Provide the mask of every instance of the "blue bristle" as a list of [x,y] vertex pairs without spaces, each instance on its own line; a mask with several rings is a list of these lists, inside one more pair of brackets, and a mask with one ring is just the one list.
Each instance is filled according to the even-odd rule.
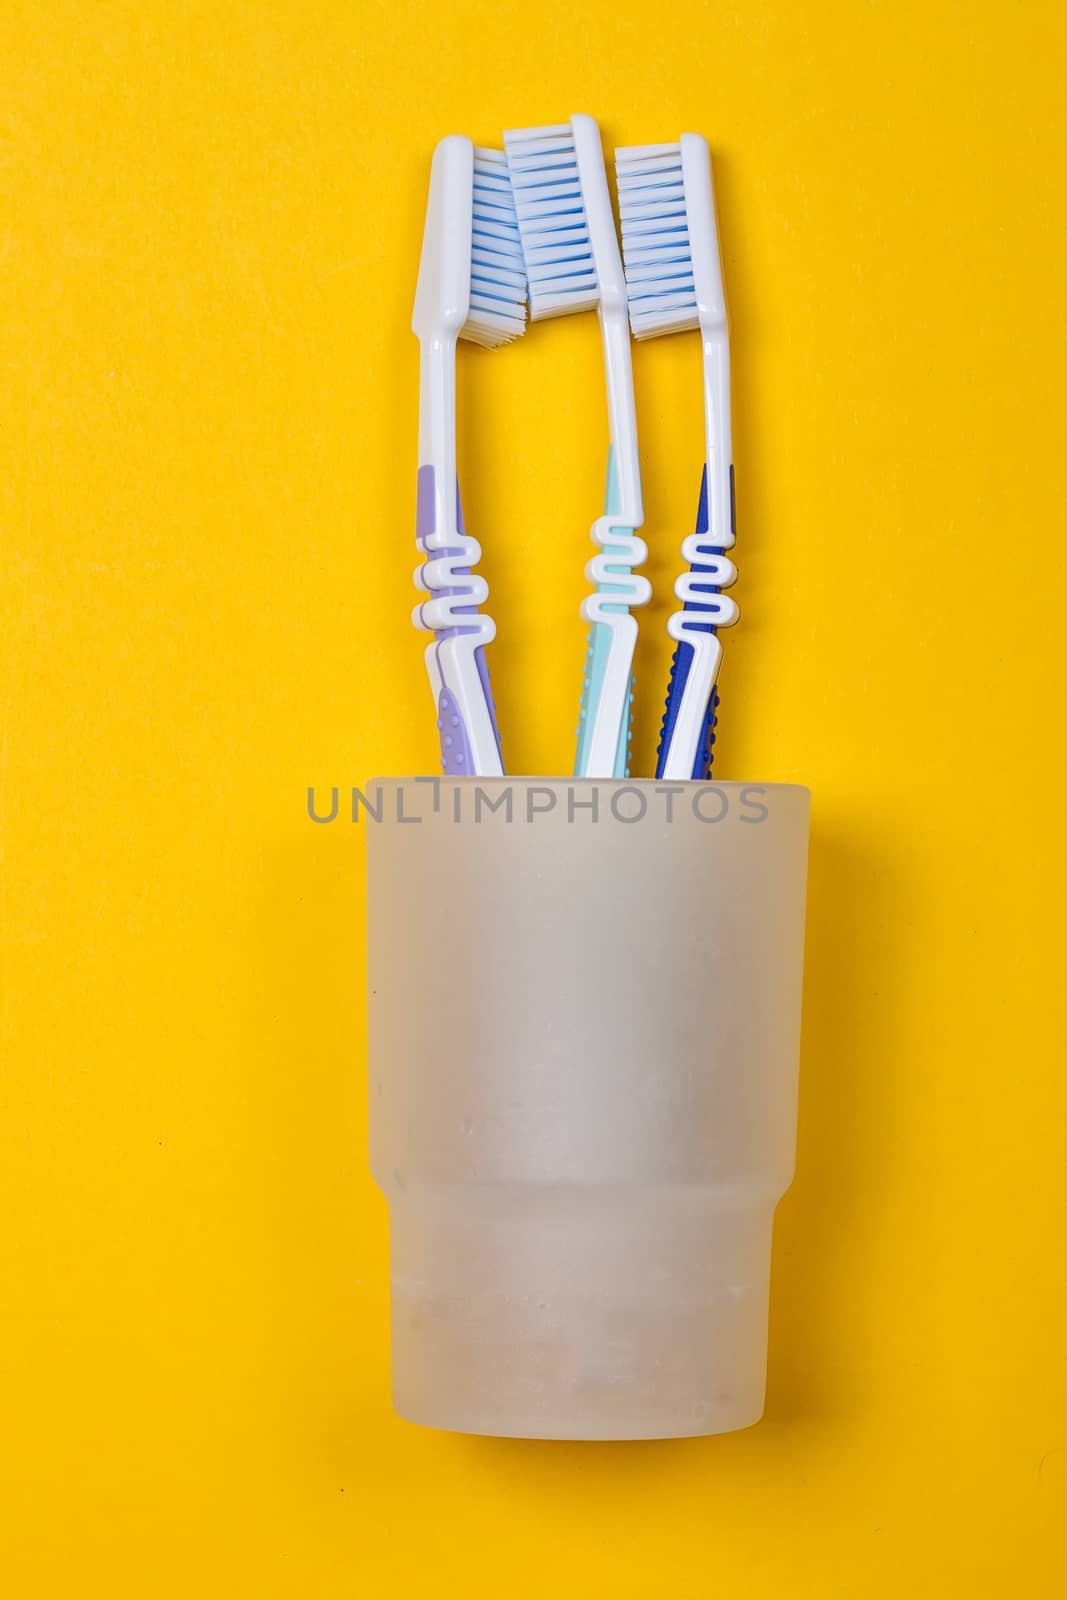
[[531,319],[536,320],[597,305],[598,289],[573,133],[569,124],[505,132],[504,140],[529,288]]

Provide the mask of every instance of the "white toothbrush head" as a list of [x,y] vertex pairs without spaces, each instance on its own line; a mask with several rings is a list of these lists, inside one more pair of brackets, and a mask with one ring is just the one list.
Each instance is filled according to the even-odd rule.
[[696,134],[683,134],[679,143],[626,147],[615,152],[627,295],[633,336],[642,339],[699,327],[707,333],[726,327],[726,311],[717,232],[709,150],[705,138]]
[[419,339],[454,334],[493,349],[525,331],[526,279],[507,166],[503,152],[475,148],[466,136],[446,136],[434,152],[412,326]]
[[597,308],[623,292],[623,279],[598,128],[593,118],[575,114],[568,123],[505,132],[504,139],[529,287],[531,321]]

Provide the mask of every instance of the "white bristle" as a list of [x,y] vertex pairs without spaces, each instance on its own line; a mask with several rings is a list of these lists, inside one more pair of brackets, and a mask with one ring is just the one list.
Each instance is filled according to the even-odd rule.
[[624,148],[616,151],[616,173],[622,234],[622,245],[631,326],[634,337],[640,339],[699,327],[698,312],[679,143]]
[[461,336],[490,349],[500,345],[525,332],[527,283],[511,182],[505,155],[499,150],[474,148],[470,299],[468,317]]
[[599,293],[573,134],[570,124],[505,132],[504,140],[529,288],[531,320],[537,320],[596,307]]

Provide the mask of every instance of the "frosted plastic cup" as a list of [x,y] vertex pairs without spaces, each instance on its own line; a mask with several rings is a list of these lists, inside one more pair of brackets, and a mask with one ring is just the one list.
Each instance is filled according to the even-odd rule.
[[433,1427],[479,1434],[568,1439],[646,1439],[711,1434],[756,1423],[764,1407],[772,1217],[793,1175],[809,795],[797,786],[524,779],[384,780],[365,789],[381,820],[367,814],[370,1131],[372,1170],[390,1205],[393,1403],[402,1417]]

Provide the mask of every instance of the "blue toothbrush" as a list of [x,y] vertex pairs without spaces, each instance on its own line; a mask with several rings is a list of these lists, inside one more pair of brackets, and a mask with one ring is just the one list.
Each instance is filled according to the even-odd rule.
[[682,542],[682,555],[689,568],[676,580],[675,593],[682,604],[666,624],[675,646],[657,763],[657,778],[702,779],[708,775],[717,718],[716,682],[723,650],[717,631],[738,621],[738,605],[721,591],[734,583],[737,569],[726,553],[735,543],[731,433],[728,327],[717,235],[709,151],[700,135],[683,134],[678,143],[635,147],[615,151],[630,324],[637,339],[699,328],[703,352],[706,454],[696,532]]

